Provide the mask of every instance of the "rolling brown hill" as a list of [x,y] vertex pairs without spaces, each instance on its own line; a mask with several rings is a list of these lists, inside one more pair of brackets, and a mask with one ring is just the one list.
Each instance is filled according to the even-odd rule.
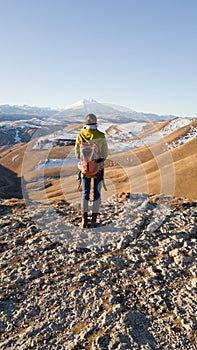
[[[175,148],[170,149],[170,144],[174,141],[187,134],[190,128],[197,125],[197,118],[189,124],[175,131],[156,142],[132,150],[110,155],[106,161],[105,180],[108,190],[107,192],[103,191],[103,199],[105,200],[113,194],[121,192],[142,193],[150,193],[171,195],[193,199],[197,199],[197,188],[196,184],[197,172],[197,141],[194,139],[186,143]],[[14,197],[21,177],[25,180],[23,187],[28,194],[29,199],[36,201],[43,201],[65,199],[69,201],[79,201],[80,197],[77,187],[78,187],[77,176],[78,170],[76,165],[52,168],[41,170],[34,170],[37,165],[48,158],[63,159],[73,151],[73,146],[56,147],[51,149],[43,150],[37,150],[33,149],[35,140],[26,144],[20,144],[16,145],[10,149],[1,152],[0,165],[16,175],[10,178],[5,176],[0,180],[1,188],[1,197],[6,192],[9,184],[9,193],[10,197]],[[167,122],[157,124],[156,128],[160,130],[169,123]],[[146,133],[150,132],[151,128],[155,129],[155,125],[146,129]],[[73,128],[77,127],[73,124]]]

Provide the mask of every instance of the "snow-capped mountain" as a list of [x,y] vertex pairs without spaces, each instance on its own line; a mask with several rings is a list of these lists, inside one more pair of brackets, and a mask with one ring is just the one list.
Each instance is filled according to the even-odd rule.
[[95,104],[99,103],[94,99],[86,99],[84,98],[80,100],[75,103],[65,107],[64,109],[72,109],[81,108],[82,106]]
[[97,114],[114,114],[120,114],[120,112],[135,113],[137,113],[128,108],[127,109],[121,106],[108,104],[104,103],[97,102],[95,99],[82,99],[77,102],[69,106],[65,107],[62,111],[64,113],[67,111],[71,111],[72,114],[74,110],[75,111],[80,111],[83,113],[89,113],[91,112]]
[[86,114],[91,113],[96,114],[101,122],[109,121],[115,123],[127,123],[132,121],[139,122],[146,122],[154,120],[167,120],[175,117],[173,116],[161,116],[153,114],[140,113],[133,110],[127,107],[116,105],[117,104],[101,103],[93,99],[82,99],[77,102],[71,105],[66,107],[57,113],[54,117],[69,118],[78,117],[78,120],[82,120]]
[[139,121],[140,122],[145,121],[146,117],[140,113],[138,113],[129,109],[125,110],[125,108],[121,106],[117,106],[109,104],[97,102],[95,99],[81,99],[81,100],[61,110],[56,116],[68,118],[68,117],[72,118],[78,116],[78,120],[83,120],[85,115],[89,113],[93,113],[96,114],[100,121],[104,122],[109,121],[114,123],[119,122]]

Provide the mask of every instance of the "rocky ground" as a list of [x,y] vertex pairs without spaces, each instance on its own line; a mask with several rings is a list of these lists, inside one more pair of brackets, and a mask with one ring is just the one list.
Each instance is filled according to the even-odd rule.
[[95,229],[80,230],[79,210],[63,201],[48,205],[38,205],[31,203],[24,205],[23,201],[7,200],[0,200],[0,242],[1,256],[0,265],[1,275],[0,328],[1,336],[0,345],[1,349],[67,350],[92,349],[104,350],[153,349],[167,350],[172,349],[196,350],[197,336],[197,324],[196,320],[197,310],[196,299],[197,283],[196,274],[197,238],[196,221],[197,203],[181,199],[170,199],[164,196],[157,197],[153,196],[123,194],[112,198],[102,206],[99,226]]

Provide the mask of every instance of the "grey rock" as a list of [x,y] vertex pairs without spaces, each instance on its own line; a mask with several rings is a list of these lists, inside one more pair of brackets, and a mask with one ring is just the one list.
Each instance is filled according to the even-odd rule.
[[[165,215],[163,208],[147,196],[136,194],[124,199],[112,197],[106,205],[102,204],[102,216],[104,224],[93,230],[88,230],[83,234],[78,225],[78,211],[63,203],[56,203],[54,207],[38,205],[10,215],[9,211],[0,218],[1,237],[2,249],[0,258],[1,278],[1,299],[0,306],[2,339],[0,345],[2,349],[47,349],[110,349],[184,349],[193,350],[196,343],[196,257],[197,253],[196,240],[196,206],[192,203],[187,203],[181,207],[167,210]],[[169,199],[163,196],[162,203]],[[54,211],[57,215],[54,222]],[[161,213],[161,218],[156,217]]]

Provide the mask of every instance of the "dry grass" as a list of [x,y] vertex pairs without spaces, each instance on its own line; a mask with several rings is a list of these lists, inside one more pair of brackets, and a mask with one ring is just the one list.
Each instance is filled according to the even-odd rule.
[[[197,125],[197,118],[188,125],[172,133],[159,141],[147,146],[147,145],[131,150],[111,155],[106,162],[105,179],[108,191],[102,191],[102,197],[104,200],[112,195],[120,192],[166,194],[193,199],[197,199],[197,188],[196,184],[197,172],[197,140],[194,139],[172,150],[168,150],[168,144],[187,133],[191,126]],[[1,151],[0,165],[10,170],[19,177],[22,175],[27,183],[28,194],[32,200],[45,201],[49,201],[63,199],[73,202],[79,201],[80,195],[78,188],[77,176],[78,172],[77,166],[58,167],[44,170],[34,170],[37,164],[48,158],[61,159],[66,158],[71,152],[74,156],[73,146],[56,147],[50,150],[34,150],[33,147],[35,140],[26,145],[19,144],[10,149]],[[161,123],[149,125],[144,132],[148,133],[155,129],[159,130],[170,121]],[[39,184],[31,181],[36,178],[47,178]],[[6,176],[0,178],[1,186],[5,186]],[[73,130],[81,126],[77,125],[69,125],[69,130]],[[15,184],[13,176],[13,189]],[[51,181],[46,179],[51,177]]]

